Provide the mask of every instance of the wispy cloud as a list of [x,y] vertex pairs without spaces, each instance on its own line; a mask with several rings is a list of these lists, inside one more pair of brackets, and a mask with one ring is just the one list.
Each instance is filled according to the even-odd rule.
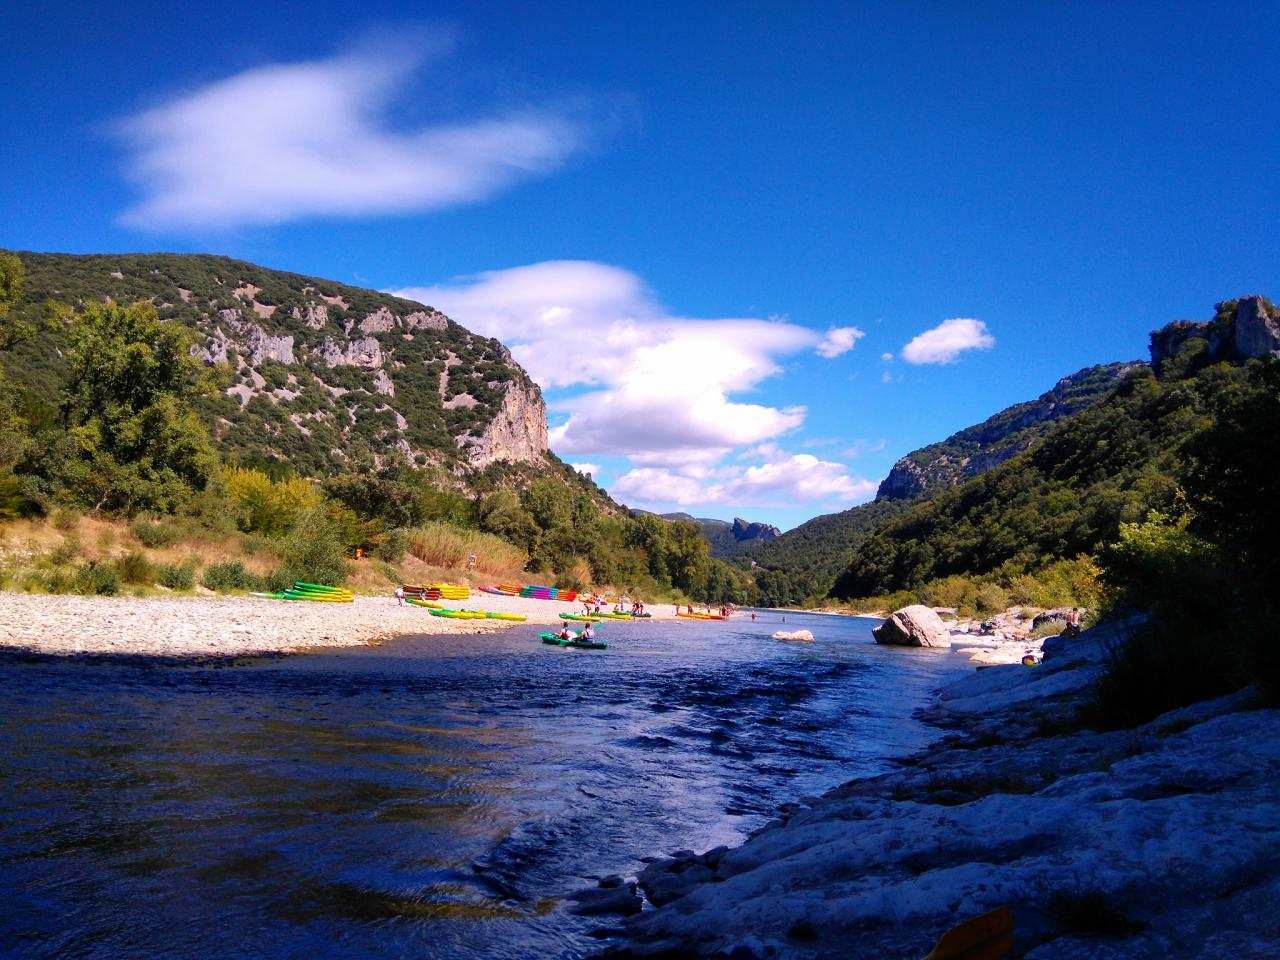
[[583,475],[598,479],[601,471],[601,465],[593,463],[571,463],[570,465],[574,470]]
[[936,327],[916,336],[902,348],[901,353],[903,359],[912,364],[947,364],[955,362],[961,352],[974,349],[988,350],[995,346],[995,338],[989,334],[985,322],[970,318],[954,318],[946,320]]
[[142,199],[122,216],[125,223],[149,229],[224,228],[280,223],[316,216],[358,216],[428,211],[484,199],[522,180],[552,172],[585,146],[587,133],[580,106],[561,104],[522,107],[465,119],[399,130],[387,117],[393,101],[414,93],[411,81],[425,63],[442,55],[448,43],[438,37],[418,33],[412,39],[374,49],[367,45],[326,59],[257,67],[176,96],[120,123],[117,131],[127,151],[127,172],[142,190]]
[[852,349],[857,341],[866,335],[858,327],[833,327],[828,330],[822,340],[816,345],[815,350],[820,356],[830,359],[841,355]]
[[815,330],[787,322],[750,318],[697,319],[675,316],[666,311],[635,274],[610,265],[585,261],[553,261],[481,274],[444,285],[404,288],[394,293],[435,306],[475,331],[506,341],[516,358],[545,389],[587,387],[585,391],[553,401],[553,408],[568,419],[550,431],[550,441],[557,452],[581,455],[624,455],[640,466],[659,466],[714,462],[734,448],[770,440],[802,425],[805,408],[742,402],[734,397],[780,371],[779,358],[814,346],[821,339]]

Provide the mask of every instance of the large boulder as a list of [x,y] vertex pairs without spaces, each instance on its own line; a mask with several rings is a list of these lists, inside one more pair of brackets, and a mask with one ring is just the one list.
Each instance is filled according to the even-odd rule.
[[877,643],[883,644],[928,647],[945,647],[950,645],[950,632],[936,612],[930,607],[918,604],[906,607],[895,612],[879,627],[873,629],[873,634]]

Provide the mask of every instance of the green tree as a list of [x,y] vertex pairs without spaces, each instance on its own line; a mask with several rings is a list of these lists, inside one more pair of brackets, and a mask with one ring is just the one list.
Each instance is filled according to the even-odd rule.
[[193,402],[212,387],[211,377],[191,353],[188,330],[175,323],[163,323],[149,304],[130,306],[94,303],[73,319],[69,333],[68,378],[62,392],[60,407],[64,435],[51,437],[38,465],[53,485],[53,491],[93,509],[133,513],[142,509],[170,513],[206,485],[218,465],[207,431],[193,408]]

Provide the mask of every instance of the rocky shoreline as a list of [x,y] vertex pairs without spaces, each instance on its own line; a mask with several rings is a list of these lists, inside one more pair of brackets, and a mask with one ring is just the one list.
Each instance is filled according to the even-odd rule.
[[1014,956],[1048,960],[1068,958],[1275,957],[1280,942],[1280,797],[1280,710],[1260,709],[1251,691],[1173,711],[1137,729],[1103,732],[1076,729],[1071,719],[1099,676],[1108,650],[1132,625],[1120,624],[1046,642],[1044,665],[986,668],[944,688],[920,717],[950,732],[938,745],[900,762],[892,773],[843,785],[820,798],[789,806],[735,850],[683,851],[651,863],[629,882],[614,877],[594,897],[578,894],[577,911],[634,914],[621,926],[603,931],[619,938],[608,957],[732,957],[736,960],[815,960],[848,956],[921,957],[953,925],[1005,904],[1014,915]]

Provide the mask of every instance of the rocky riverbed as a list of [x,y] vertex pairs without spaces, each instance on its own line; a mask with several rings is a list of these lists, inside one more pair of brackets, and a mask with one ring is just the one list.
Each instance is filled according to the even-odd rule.
[[[1096,629],[1074,639],[1047,642],[1044,665],[989,667],[947,687],[921,717],[952,732],[939,745],[903,762],[897,771],[849,784],[786,809],[739,848],[684,852],[651,864],[639,874],[637,886],[657,909],[637,912],[618,929],[622,944],[607,951],[613,957],[729,956],[734,958],[919,957],[951,926],[1005,904],[1014,915],[1016,958],[1276,957],[1280,947],[1280,801],[1280,711],[1260,708],[1251,691],[1173,711],[1137,729],[1107,732],[1074,729],[1071,717],[1098,677],[1112,631]],[[638,907],[619,895],[631,885],[610,880],[612,887],[578,903],[623,912]]]

